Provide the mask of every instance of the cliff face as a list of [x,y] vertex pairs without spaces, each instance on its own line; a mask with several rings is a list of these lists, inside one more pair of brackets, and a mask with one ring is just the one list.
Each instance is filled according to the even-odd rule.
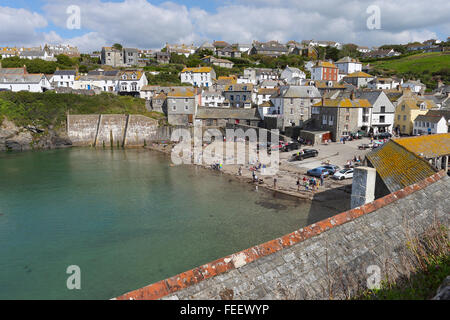
[[0,151],[21,151],[41,149],[51,149],[68,147],[72,146],[72,143],[65,133],[57,130],[54,130],[52,126],[44,129],[31,126],[19,127],[7,119],[4,119],[0,125]]

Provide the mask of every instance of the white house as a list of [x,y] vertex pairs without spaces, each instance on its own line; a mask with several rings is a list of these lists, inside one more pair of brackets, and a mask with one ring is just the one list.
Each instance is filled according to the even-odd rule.
[[76,79],[73,86],[73,89],[78,90],[95,90],[112,93],[117,93],[119,90],[119,80],[118,76],[119,72],[117,70],[113,71],[96,70],[90,72],[86,75],[83,75]]
[[129,95],[140,96],[141,87],[142,88],[148,84],[148,81],[146,77],[145,72],[141,71],[121,71],[118,75],[119,82],[118,85],[119,90],[119,94],[124,95]]
[[76,70],[56,70],[51,78],[50,82],[52,83],[54,87],[68,87],[73,88],[77,74]]
[[302,71],[300,69],[287,66],[286,67],[282,72],[279,79],[283,80],[288,84],[300,84],[300,83],[302,79],[306,79],[306,74]]
[[185,68],[182,70],[180,75],[182,83],[189,83],[194,86],[201,87],[211,87],[213,84],[213,79],[216,79],[216,74],[213,68],[209,67],[195,67],[193,68]]
[[30,74],[0,74],[0,89],[8,90],[15,92],[21,91],[38,92],[43,92],[52,88],[50,83],[44,74]]
[[53,54],[49,54],[46,50],[24,50],[19,53],[19,57],[22,59],[27,59],[31,60],[35,59],[39,59],[47,61],[52,61],[56,60]]
[[359,99],[366,99],[371,103],[372,107],[370,108],[359,108],[362,109],[367,109],[365,112],[361,110],[359,116],[358,127],[364,129],[368,132],[375,134],[386,132],[392,133],[395,114],[395,107],[386,94],[382,91],[364,91],[355,91],[355,97]]
[[339,69],[340,73],[345,74],[349,74],[357,72],[362,71],[362,63],[357,60],[347,56],[337,61],[335,64]]
[[411,80],[406,82],[405,82],[401,85],[403,89],[404,88],[409,88],[412,92],[417,93],[422,93],[425,91],[426,87],[425,85],[418,80],[416,81]]
[[448,133],[448,125],[447,121],[443,115],[418,115],[414,121],[413,134],[418,135],[437,134]]
[[403,79],[387,78],[375,78],[367,84],[368,88],[376,90],[383,90],[398,89],[403,83]]
[[201,97],[200,106],[205,107],[229,107],[229,103],[225,103],[225,98],[222,92],[217,91],[213,91],[203,90],[201,94]]

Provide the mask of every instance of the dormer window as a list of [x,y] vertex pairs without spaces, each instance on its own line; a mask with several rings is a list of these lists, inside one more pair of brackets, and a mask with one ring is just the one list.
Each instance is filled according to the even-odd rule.
[[424,102],[420,104],[420,109],[422,110],[426,110],[426,105]]
[[128,77],[124,74],[122,77],[123,80],[126,80],[127,78]]

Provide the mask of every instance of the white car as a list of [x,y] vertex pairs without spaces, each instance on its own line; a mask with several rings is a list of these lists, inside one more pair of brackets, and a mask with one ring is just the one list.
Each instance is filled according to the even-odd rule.
[[352,179],[353,177],[353,175],[354,169],[344,169],[337,172],[333,175],[333,178],[337,180]]

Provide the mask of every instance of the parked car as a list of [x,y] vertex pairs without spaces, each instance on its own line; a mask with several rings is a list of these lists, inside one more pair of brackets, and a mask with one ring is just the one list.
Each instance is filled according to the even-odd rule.
[[354,169],[344,169],[335,173],[332,177],[332,178],[337,180],[352,179],[353,177],[353,175]]
[[332,174],[329,169],[322,167],[318,167],[307,171],[307,175],[316,177],[320,177],[322,175],[325,177],[330,176],[328,175]]
[[340,170],[340,167],[336,165],[323,165],[322,167],[330,171],[331,174],[333,174]]
[[368,144],[363,144],[357,147],[359,148],[357,149],[364,150],[368,149],[373,148],[374,144],[372,143]]
[[377,140],[384,139],[388,139],[392,138],[392,134],[391,134],[387,132],[383,133],[380,133],[374,136],[374,139]]
[[304,159],[308,158],[317,157],[319,153],[318,152],[317,150],[313,149],[303,149],[302,152],[300,151],[292,155],[292,159],[291,157],[290,161],[301,161]]
[[288,152],[293,150],[297,150],[300,149],[300,144],[297,142],[292,142],[285,144],[281,150],[283,152]]

